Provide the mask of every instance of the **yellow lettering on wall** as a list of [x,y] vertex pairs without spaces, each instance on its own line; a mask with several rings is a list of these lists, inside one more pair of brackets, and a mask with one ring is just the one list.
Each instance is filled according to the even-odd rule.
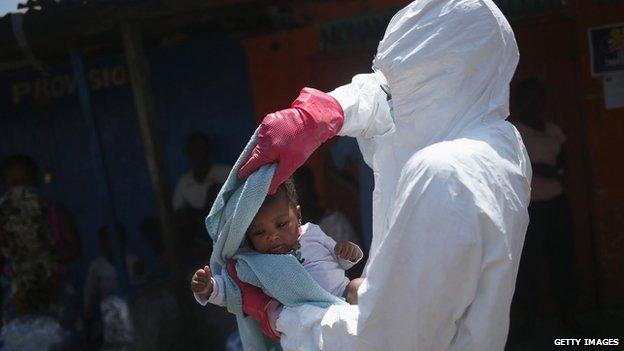
[[17,104],[21,102],[22,98],[26,95],[30,94],[32,90],[32,84],[28,82],[19,82],[21,83],[17,83],[12,86],[12,92],[11,96],[13,104]]
[[102,71],[103,88],[107,88],[110,86],[111,80],[110,68],[103,68]]
[[115,86],[120,86],[125,84],[126,80],[126,72],[123,66],[117,66],[113,68],[112,77],[112,81]]
[[[11,102],[14,104],[19,104],[24,102],[29,98],[39,101],[48,101],[70,95],[74,94],[76,90],[76,79],[74,75],[68,73],[47,77],[38,78],[34,80],[14,83],[11,87]],[[86,74],[87,83],[92,91],[96,91],[105,88],[122,86],[128,82],[128,77],[126,69],[122,64],[117,66],[102,68],[96,68],[89,70]]]
[[98,69],[91,69],[87,74],[87,79],[91,89],[96,90],[100,89],[102,82],[100,72]]
[[64,76],[54,76],[50,81],[50,89],[52,97],[57,98],[59,98],[63,96],[66,92],[66,88]]
[[74,76],[72,75],[65,75],[64,78],[64,83],[66,87],[66,90],[69,96],[75,92],[76,85],[76,81]]
[[34,95],[35,99],[40,100],[49,100],[51,95],[50,93],[49,80],[44,78],[43,78],[35,80],[34,88],[35,87],[34,91]]

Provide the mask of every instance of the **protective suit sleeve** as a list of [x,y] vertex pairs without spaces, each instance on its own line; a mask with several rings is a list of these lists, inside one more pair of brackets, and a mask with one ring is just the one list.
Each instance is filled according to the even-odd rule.
[[375,136],[384,134],[391,130],[394,124],[390,112],[388,101],[388,95],[382,90],[381,86],[384,81],[383,77],[379,77],[380,73],[372,73],[368,74],[360,74],[353,77],[351,83],[341,86],[330,92],[328,94],[338,101],[344,111],[345,121],[338,135],[360,138],[371,138]]
[[358,292],[358,306],[333,306],[327,309],[310,306],[284,308],[277,322],[277,328],[282,334],[282,344],[285,350],[428,350],[448,350],[456,333],[470,333],[456,329],[476,295],[483,253],[480,232],[481,216],[469,190],[465,188],[451,170],[437,169],[419,174],[402,176],[386,228],[381,234],[384,238],[377,251],[369,259],[365,278]]

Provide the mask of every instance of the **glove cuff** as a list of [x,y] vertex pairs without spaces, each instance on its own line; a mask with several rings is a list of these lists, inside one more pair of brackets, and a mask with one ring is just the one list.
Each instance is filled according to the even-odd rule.
[[317,135],[319,144],[336,135],[341,129],[344,123],[344,112],[338,101],[330,95],[316,89],[307,87],[302,89],[297,99],[293,102],[291,106],[299,110],[306,118],[306,124],[312,124],[316,125],[316,130],[321,133]]

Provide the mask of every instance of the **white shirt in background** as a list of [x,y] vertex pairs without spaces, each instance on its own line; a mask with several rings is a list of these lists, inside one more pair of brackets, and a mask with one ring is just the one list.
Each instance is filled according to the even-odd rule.
[[[118,285],[117,273],[114,265],[108,261],[105,257],[98,257],[90,262],[84,289],[84,311],[88,312],[96,298],[102,300],[108,296],[117,293]],[[145,282],[147,278],[147,271],[140,275],[136,273],[136,265],[140,263],[138,257],[132,254],[126,254],[126,264],[129,281],[130,284],[137,285]]]
[[172,203],[174,210],[186,207],[201,209],[206,206],[206,198],[209,187],[215,184],[221,184],[225,182],[230,172],[231,168],[230,166],[223,164],[213,164],[202,182],[199,182],[194,178],[192,170],[190,170],[180,178],[175,188]]
[[[564,134],[558,126],[547,121],[545,131],[539,131],[532,128],[521,122],[517,122],[516,126],[521,135],[529,156],[531,163],[541,163],[553,166],[557,166],[557,157],[561,151],[561,148],[566,139]],[[531,197],[531,201],[547,201],[563,193],[562,184],[558,178],[549,178],[543,177],[533,172]]]

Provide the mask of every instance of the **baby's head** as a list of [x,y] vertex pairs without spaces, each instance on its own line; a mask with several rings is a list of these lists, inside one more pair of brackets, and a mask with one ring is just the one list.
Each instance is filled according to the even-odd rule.
[[295,248],[300,234],[300,229],[301,213],[293,180],[289,178],[280,186],[275,194],[267,196],[255,217],[249,227],[246,234],[254,249],[260,253],[283,254]]

